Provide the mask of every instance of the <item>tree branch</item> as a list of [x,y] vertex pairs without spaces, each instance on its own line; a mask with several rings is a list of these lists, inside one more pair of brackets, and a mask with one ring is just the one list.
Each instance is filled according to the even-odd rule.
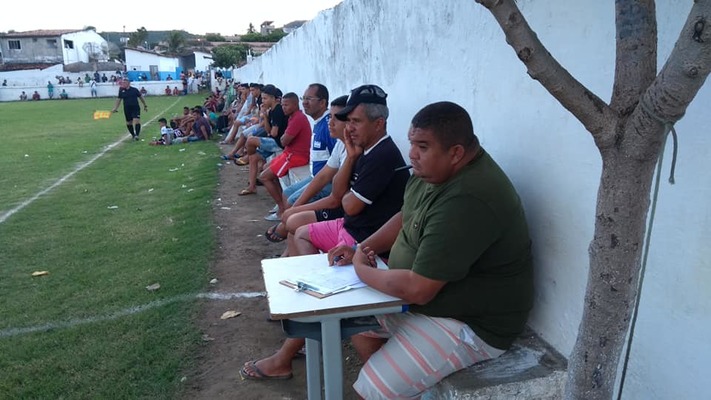
[[654,80],[657,73],[657,29],[655,5],[655,0],[616,0],[616,64],[614,84],[610,105],[615,112],[624,117],[630,115],[634,110],[641,96]]
[[513,0],[474,0],[490,11],[505,33],[507,42],[515,51],[519,59],[526,65],[528,74],[534,79],[539,81],[561,104],[576,117],[593,136],[598,148],[604,148],[614,143],[614,129],[609,129],[609,123],[616,119],[612,109],[602,100],[594,94],[572,76],[546,49],[528,24]]
[[[654,132],[643,128],[651,123],[662,125],[675,123],[683,117],[687,108],[705,82],[711,71],[711,0],[696,0],[682,29],[672,52],[658,76],[643,95],[630,120],[630,126],[636,134],[640,135],[644,132]],[[633,144],[634,140],[624,140],[630,146],[629,153],[637,157],[644,157],[650,150],[649,146],[637,146]],[[661,141],[650,138],[646,143],[653,146]]]

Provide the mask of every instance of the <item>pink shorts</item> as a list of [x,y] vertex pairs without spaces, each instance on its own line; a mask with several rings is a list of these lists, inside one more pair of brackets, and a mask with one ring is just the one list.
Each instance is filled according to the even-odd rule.
[[334,220],[330,220],[314,223],[308,225],[308,231],[310,240],[313,246],[323,252],[327,252],[331,249],[339,245],[345,245],[352,246],[356,244],[356,240],[350,236],[344,227],[344,218],[339,218]]

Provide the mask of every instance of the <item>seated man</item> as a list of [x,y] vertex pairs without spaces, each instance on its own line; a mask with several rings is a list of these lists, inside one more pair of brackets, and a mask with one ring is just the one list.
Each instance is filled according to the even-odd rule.
[[180,143],[200,141],[208,141],[211,134],[211,126],[209,120],[205,116],[201,107],[197,106],[192,109],[191,113],[194,119],[188,135],[181,137],[177,137],[174,139],[174,143]]
[[[426,106],[414,116],[408,135],[411,145],[409,153],[414,173],[407,186],[402,211],[354,250],[342,246],[328,253],[331,262],[338,256],[346,256],[339,264],[346,264],[351,258],[360,279],[377,290],[403,299],[410,305],[409,312],[377,317],[382,329],[353,336],[352,343],[365,363],[353,388],[364,398],[412,398],[455,371],[502,354],[523,331],[533,300],[533,275],[531,247],[524,210],[514,187],[505,174],[479,143],[473,132],[471,120],[465,109],[451,102],[440,102]],[[373,269],[375,253],[389,250],[389,270]]]
[[60,93],[60,99],[68,99],[68,93],[66,93],[65,89],[62,89]]
[[308,119],[299,108],[298,96],[291,92],[283,95],[282,106],[285,115],[288,119],[288,124],[284,135],[280,138],[274,138],[278,145],[284,150],[272,160],[267,168],[258,177],[278,206],[277,216],[281,215],[286,207],[282,194],[282,189],[279,178],[287,175],[290,169],[309,164],[312,131]]
[[37,92],[39,91],[34,91],[34,93],[32,95],[32,100],[38,101],[41,98],[39,93]]
[[[333,183],[333,192],[347,193],[342,198],[341,205],[345,213],[344,218],[311,224],[297,229],[294,250],[288,253],[293,256],[324,252],[341,245],[351,246],[366,239],[400,210],[409,173],[403,169],[404,161],[398,148],[386,132],[386,120],[389,113],[386,103],[387,94],[380,88],[374,85],[364,85],[353,90],[345,107],[336,116],[342,119],[347,118],[348,122],[344,136],[347,156]],[[246,363],[240,372],[243,379],[259,379],[279,378],[286,379],[291,377],[291,361],[304,344],[304,339],[290,339],[273,355],[261,360]]]
[[20,100],[22,101],[26,101],[28,98],[27,93],[26,95],[25,91],[22,91],[21,95],[20,96]]
[[267,85],[260,90],[262,102],[261,107],[261,125],[267,134],[267,137],[261,137],[253,136],[248,138],[246,142],[246,155],[248,156],[249,174],[249,180],[248,187],[239,193],[240,196],[248,195],[256,193],[256,180],[266,159],[282,149],[278,140],[284,135],[288,124],[288,118],[285,114],[280,101],[282,95],[281,90],[272,85]]
[[[287,239],[293,242],[293,235],[298,227],[312,223],[343,217],[343,212],[340,206],[342,198],[345,193],[336,193],[330,189],[331,184],[340,168],[346,157],[346,150],[343,141],[345,126],[345,122],[338,119],[333,116],[346,106],[347,96],[340,96],[331,102],[330,106],[328,127],[331,138],[335,139],[336,143],[326,164],[304,188],[298,198],[293,202],[292,206],[286,209],[282,215],[281,222],[271,227],[266,231],[265,236],[269,241],[277,243]],[[314,201],[312,199],[329,186],[329,195]],[[286,250],[282,253],[282,257],[288,256],[288,245]]]
[[[283,203],[285,207],[291,206],[299,197],[305,188],[313,178],[326,164],[336,143],[336,139],[331,136],[328,128],[330,117],[328,110],[328,102],[329,94],[327,89],[323,84],[313,83],[307,87],[302,98],[304,113],[310,116],[314,122],[310,153],[310,173],[309,177],[292,184],[285,188],[283,192],[284,198]],[[327,196],[330,192],[331,186],[330,181],[308,200],[314,201]],[[280,221],[280,216],[276,211],[265,217],[267,221]]]
[[170,96],[172,95],[172,91],[169,86],[170,85],[167,85],[164,91],[164,92],[166,96]]

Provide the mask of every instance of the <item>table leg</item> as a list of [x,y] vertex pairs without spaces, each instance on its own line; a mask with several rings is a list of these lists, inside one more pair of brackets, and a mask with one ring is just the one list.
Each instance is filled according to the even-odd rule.
[[321,400],[321,373],[320,369],[321,359],[321,343],[317,340],[306,338],[306,359],[307,381],[307,392],[309,400]]
[[340,319],[336,318],[329,318],[321,321],[322,345],[323,349],[324,369],[325,396],[326,400],[341,400],[343,397],[343,368],[342,353],[341,334]]

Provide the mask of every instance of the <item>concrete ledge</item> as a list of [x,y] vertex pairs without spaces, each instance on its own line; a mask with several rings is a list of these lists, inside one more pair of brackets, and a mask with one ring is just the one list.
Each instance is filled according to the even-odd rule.
[[496,359],[477,364],[449,376],[422,395],[423,400],[464,399],[468,400],[529,399],[554,400],[561,399],[566,375],[567,361],[562,355],[531,331],[528,331],[517,340],[509,351]]

